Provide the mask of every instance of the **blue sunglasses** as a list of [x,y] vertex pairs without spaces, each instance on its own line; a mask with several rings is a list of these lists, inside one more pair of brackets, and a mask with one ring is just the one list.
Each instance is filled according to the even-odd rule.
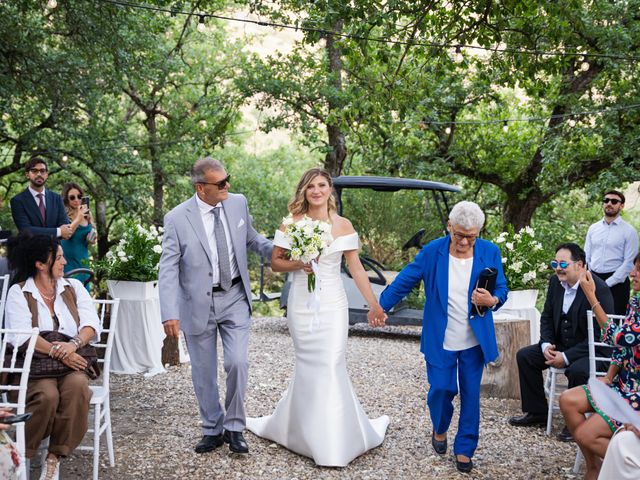
[[570,265],[576,263],[575,261],[570,262],[553,260],[549,262],[552,269],[556,269],[559,267],[563,269],[565,269]]

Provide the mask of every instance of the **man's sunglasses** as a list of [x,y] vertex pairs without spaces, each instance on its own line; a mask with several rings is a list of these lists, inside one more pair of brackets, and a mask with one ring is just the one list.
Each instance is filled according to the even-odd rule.
[[555,270],[559,267],[563,269],[565,269],[570,265],[576,263],[575,261],[570,262],[551,260],[550,263],[551,268]]
[[48,173],[48,170],[45,168],[33,168],[29,169],[29,171],[34,174],[44,174]]
[[199,182],[197,183],[209,185],[213,185],[217,186],[220,190],[224,189],[226,186],[230,181],[231,175],[228,175],[227,177],[218,182]]
[[82,195],[69,195],[68,198],[69,200],[74,201],[77,199],[78,200],[82,200]]
[[621,201],[621,200],[613,198],[604,198],[603,200],[603,204],[611,203],[612,205],[616,205],[622,202]]

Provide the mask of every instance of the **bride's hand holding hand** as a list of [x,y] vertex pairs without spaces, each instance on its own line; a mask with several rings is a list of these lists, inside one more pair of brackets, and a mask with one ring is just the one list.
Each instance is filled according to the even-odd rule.
[[372,306],[367,314],[368,324],[372,327],[381,327],[385,325],[385,322],[388,317],[380,305],[376,303],[376,304]]

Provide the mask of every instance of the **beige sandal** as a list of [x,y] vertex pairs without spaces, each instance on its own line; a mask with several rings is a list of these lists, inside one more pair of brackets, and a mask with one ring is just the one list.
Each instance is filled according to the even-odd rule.
[[40,480],[59,480],[59,470],[60,462],[58,457],[48,457],[45,464],[42,469]]

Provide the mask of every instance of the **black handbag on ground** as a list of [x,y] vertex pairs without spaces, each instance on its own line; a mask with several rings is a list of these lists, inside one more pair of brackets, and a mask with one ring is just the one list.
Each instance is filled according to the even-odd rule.
[[[488,291],[492,294],[495,289],[497,274],[498,273],[496,269],[487,267],[482,270],[479,276],[476,284],[476,288],[482,288]],[[482,306],[478,306],[472,303],[472,315],[478,315],[482,317],[489,307]]]

